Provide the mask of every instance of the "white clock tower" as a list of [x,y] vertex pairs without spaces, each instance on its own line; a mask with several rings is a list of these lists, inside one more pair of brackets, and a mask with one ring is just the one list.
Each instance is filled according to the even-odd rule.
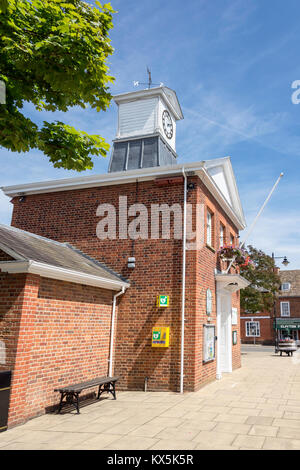
[[114,96],[114,100],[118,106],[118,125],[116,137],[114,141],[112,153],[109,168],[109,172],[130,170],[135,169],[176,164],[176,121],[183,119],[182,111],[175,92],[164,86],[127,93]]

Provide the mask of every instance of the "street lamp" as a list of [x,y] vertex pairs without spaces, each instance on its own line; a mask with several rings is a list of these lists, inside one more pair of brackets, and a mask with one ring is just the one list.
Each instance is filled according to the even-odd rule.
[[[276,307],[276,303],[275,294],[274,292],[273,299],[273,311],[275,322],[274,328],[275,330],[275,354],[277,351],[278,337],[277,326]],[[278,259],[283,259],[282,263],[285,267],[288,266],[289,262],[286,256],[282,257],[276,257],[275,258],[274,253],[272,253],[272,258],[274,263],[274,267],[276,267],[275,264],[275,260]]]
[[274,253],[272,253],[272,258],[274,262],[274,266],[275,264],[275,260],[278,259],[283,259],[282,263],[284,266],[288,266],[289,262],[286,256],[282,257],[276,257],[275,258]]

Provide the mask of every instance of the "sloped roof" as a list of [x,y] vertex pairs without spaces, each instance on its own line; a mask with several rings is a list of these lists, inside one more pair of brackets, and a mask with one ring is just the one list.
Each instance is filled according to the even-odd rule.
[[[68,243],[60,243],[13,227],[0,224],[0,249],[11,256],[18,262],[35,262],[50,266],[55,267],[104,279],[118,283],[126,283],[126,280],[108,268],[103,264],[91,258]],[[0,262],[0,270],[2,265],[10,263],[15,263],[15,260],[10,262]]]
[[290,290],[286,291],[280,291],[279,297],[287,297],[300,296],[300,270],[283,270],[279,272],[280,280],[281,278],[281,283],[290,283]]

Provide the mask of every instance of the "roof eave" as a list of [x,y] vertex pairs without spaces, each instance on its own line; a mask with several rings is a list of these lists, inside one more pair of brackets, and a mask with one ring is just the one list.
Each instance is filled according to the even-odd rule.
[[205,161],[191,163],[145,169],[132,170],[125,172],[124,171],[99,175],[76,178],[70,178],[62,180],[55,180],[47,182],[41,182],[1,188],[5,194],[10,197],[14,197],[26,194],[37,194],[89,188],[100,186],[123,184],[139,181],[148,181],[171,174],[182,174],[182,170],[196,173],[203,171],[205,178],[205,184],[215,197],[239,230],[243,230],[246,225],[242,214],[236,214],[234,210],[228,202],[204,167]]
[[0,262],[0,271],[13,274],[20,273],[27,273],[36,274],[48,278],[69,282],[98,287],[110,290],[114,290],[127,289],[131,284],[122,281],[114,280],[92,275],[85,273],[42,263],[30,260],[28,261],[16,261]]

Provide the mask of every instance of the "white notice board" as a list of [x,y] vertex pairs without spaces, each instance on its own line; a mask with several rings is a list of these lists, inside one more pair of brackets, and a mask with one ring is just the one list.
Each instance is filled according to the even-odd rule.
[[213,325],[204,325],[203,332],[204,336],[203,347],[203,362],[207,362],[211,361],[215,359],[215,326]]

